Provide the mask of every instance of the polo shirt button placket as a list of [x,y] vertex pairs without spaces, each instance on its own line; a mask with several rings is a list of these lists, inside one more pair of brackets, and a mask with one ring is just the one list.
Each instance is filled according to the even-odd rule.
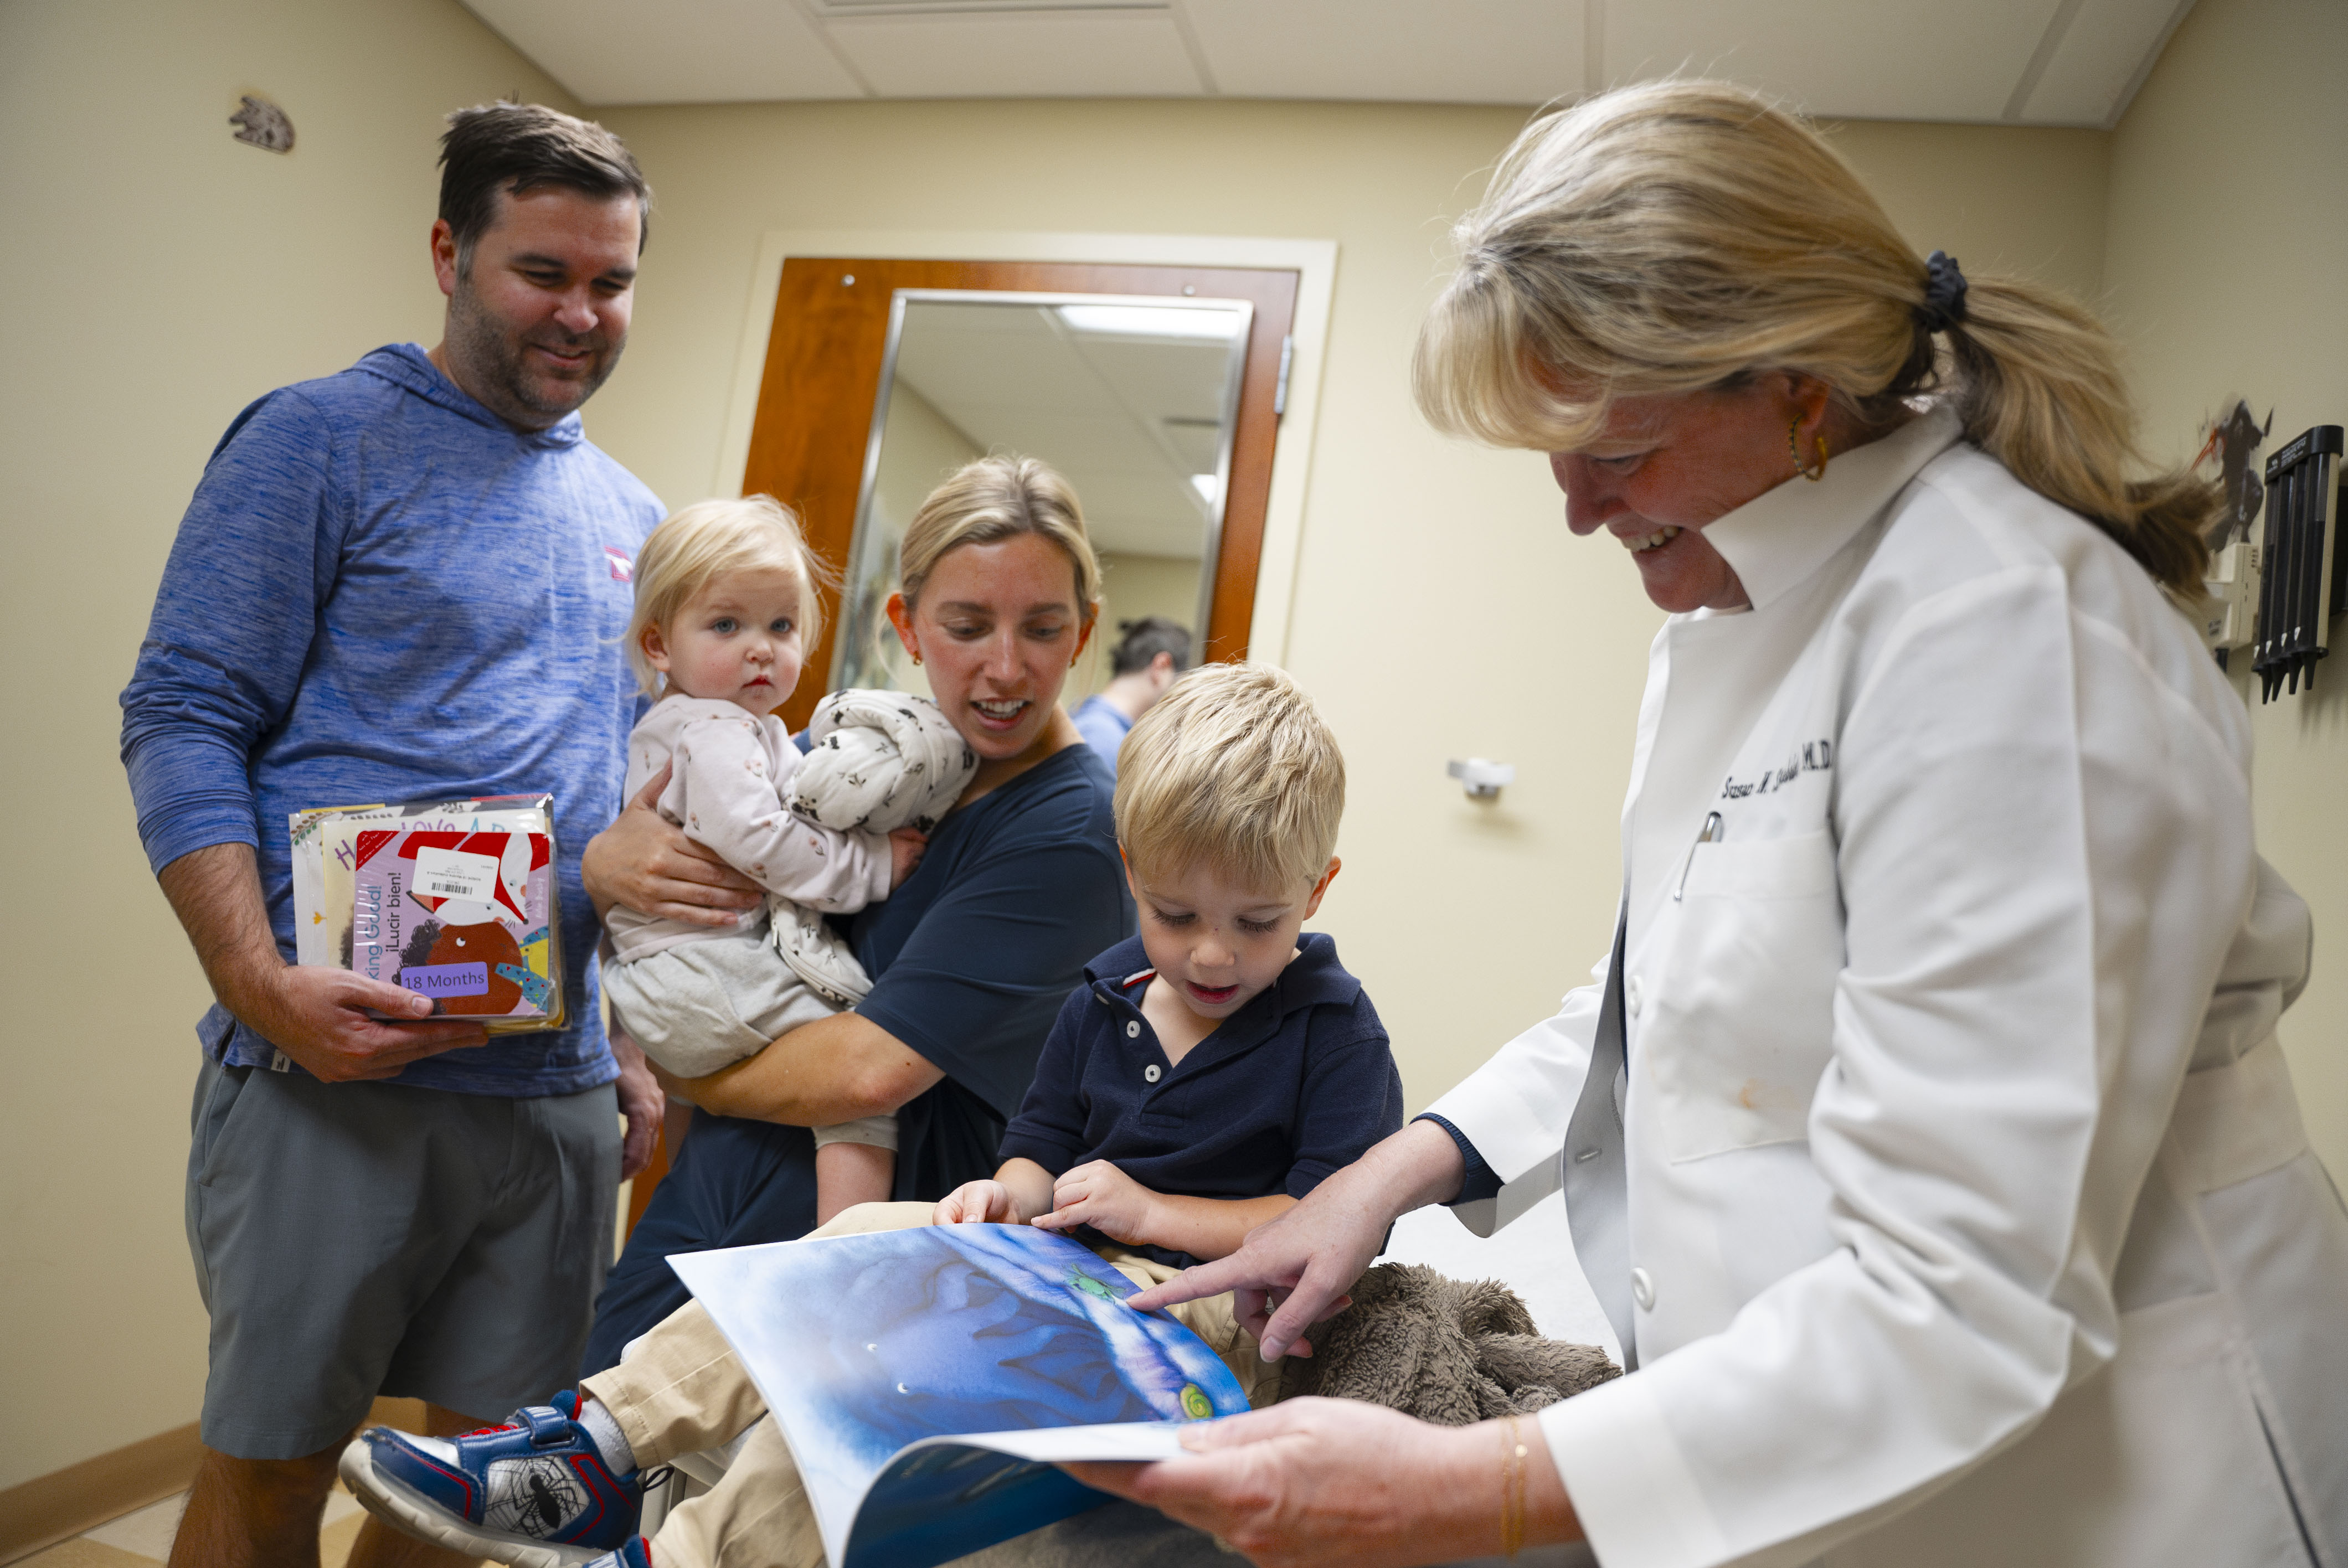
[[1146,1065],[1143,1073],[1144,1081],[1154,1085],[1161,1079],[1161,1069],[1156,1062]]
[[1141,1023],[1138,1020],[1128,1020],[1126,1025],[1125,1031],[1128,1039],[1138,1039],[1141,1031]]

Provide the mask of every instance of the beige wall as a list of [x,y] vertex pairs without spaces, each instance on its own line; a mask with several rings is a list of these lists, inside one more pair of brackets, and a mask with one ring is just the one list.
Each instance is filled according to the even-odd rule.
[[1921,251],[1945,250],[1972,272],[2024,272],[2094,302],[2104,286],[2109,137],[2094,131],[1849,121],[1833,129],[1833,138],[1907,238]]
[[[640,154],[662,203],[628,364],[592,410],[595,435],[675,505],[727,482],[714,468],[760,237],[769,230],[996,230],[1245,235],[1334,240],[1341,247],[1287,662],[1320,701],[1347,751],[1351,785],[1340,876],[1320,916],[1392,1026],[1411,1104],[1424,1104],[1553,1004],[1606,943],[1620,863],[1616,826],[1647,642],[1660,620],[1607,546],[1571,540],[1542,460],[1449,443],[1428,433],[1409,405],[1405,372],[1416,325],[1439,279],[1446,222],[1468,203],[1523,116],[1507,108],[1128,102],[746,106],[612,110],[604,117]],[[2106,137],[2090,132],[1851,124],[1838,139],[1920,246],[1947,248],[1971,265],[2025,266],[2086,292],[2100,282]],[[1515,762],[1520,781],[1494,804],[1471,804],[1443,773],[1446,759],[1474,754]]]
[[[2107,283],[2113,317],[2130,346],[2132,380],[2146,410],[2146,446],[2168,462],[2191,456],[2201,422],[2246,395],[2260,417],[2274,409],[2274,434],[2265,454],[2314,424],[2348,424],[2348,295],[2342,260],[2348,251],[2348,101],[2339,87],[2339,66],[2348,59],[2348,10],[2334,0],[2201,0],[2176,35],[2112,139]],[[2336,1177],[2348,1173],[2348,981],[2337,937],[2348,920],[2348,653],[2334,625],[2336,658],[2320,671],[2317,692],[2260,705],[2245,672],[2237,684],[2250,703],[2257,752],[2254,792],[2260,847],[2312,906],[2316,935],[2314,978],[2281,1030],[2313,1142]]]
[[[121,0],[6,0],[0,13],[0,267],[6,282],[0,403],[0,528],[5,528],[9,733],[18,737],[0,799],[9,822],[0,992],[7,997],[8,1134],[0,1146],[0,1322],[11,1417],[0,1429],[0,1489],[194,1419],[201,1396],[206,1334],[180,1219],[190,1092],[198,1060],[191,1025],[209,1000],[197,967],[146,870],[116,749],[123,687],[176,524],[210,449],[242,405],[276,384],[332,372],[388,340],[437,340],[441,304],[427,262],[440,116],[515,89],[561,103],[550,81],[449,0],[376,0],[359,7],[269,0],[139,5]],[[234,143],[226,118],[243,91],[269,94],[291,114],[298,142],[285,157]]]

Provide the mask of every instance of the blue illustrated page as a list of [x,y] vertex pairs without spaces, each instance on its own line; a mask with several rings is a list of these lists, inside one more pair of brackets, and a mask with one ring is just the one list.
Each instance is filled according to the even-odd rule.
[[[1025,1226],[970,1225],[908,1229],[678,1255],[670,1260],[741,1358],[781,1426],[813,1503],[829,1561],[839,1568],[925,1568],[1107,1501],[1048,1465],[1014,1450],[1035,1444],[929,1444],[891,1468],[901,1450],[928,1440],[1086,1427],[1120,1427],[1101,1436],[1099,1458],[1138,1458],[1131,1424],[1182,1422],[1245,1411],[1239,1383],[1211,1349],[1168,1314],[1138,1312],[1125,1303],[1138,1287],[1099,1256],[1064,1236]],[[1056,1458],[1087,1457],[1072,1433],[1051,1444]]]

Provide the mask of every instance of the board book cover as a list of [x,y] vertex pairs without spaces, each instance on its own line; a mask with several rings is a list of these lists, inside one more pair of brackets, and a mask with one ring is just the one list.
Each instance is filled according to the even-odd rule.
[[479,1017],[494,1033],[559,1028],[565,1021],[551,795],[532,794],[307,810],[291,817],[297,962],[329,965],[402,986],[434,1001],[434,1017]]
[[1181,1426],[1248,1409],[1240,1383],[1211,1348],[1170,1316],[1128,1306],[1138,1287],[1099,1256],[1066,1237],[1029,1226],[972,1225],[917,1228],[678,1255],[669,1260],[735,1349],[767,1402],[800,1470],[829,1562],[838,1568],[928,1568],[1111,1501],[1053,1466],[1063,1460],[1159,1460],[1177,1454]]

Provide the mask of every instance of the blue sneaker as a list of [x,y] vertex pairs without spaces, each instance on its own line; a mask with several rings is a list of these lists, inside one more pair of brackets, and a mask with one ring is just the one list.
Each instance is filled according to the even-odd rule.
[[569,1568],[592,1563],[642,1568],[642,1546],[633,1563],[622,1555],[638,1537],[644,1486],[639,1472],[613,1474],[588,1430],[573,1419],[579,1396],[567,1390],[551,1405],[518,1410],[506,1424],[448,1439],[435,1439],[378,1427],[364,1430],[344,1450],[338,1472],[365,1507],[401,1531],[443,1546],[520,1568]]
[[631,1538],[616,1550],[592,1560],[587,1568],[651,1568],[649,1543],[643,1536]]

